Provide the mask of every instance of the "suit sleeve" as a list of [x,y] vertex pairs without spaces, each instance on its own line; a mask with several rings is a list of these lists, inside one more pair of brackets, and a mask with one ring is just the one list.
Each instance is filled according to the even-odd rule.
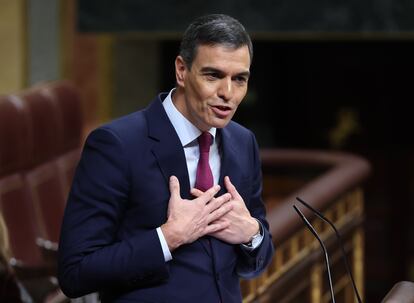
[[91,133],[85,144],[81,159],[77,169],[68,199],[61,231],[61,235],[59,247],[58,274],[60,285],[64,293],[70,297],[76,297],[108,288],[132,288],[161,282],[169,277],[161,246],[156,230],[144,230],[122,241],[117,240],[117,232],[129,202],[130,179],[128,158],[125,154],[121,141],[117,135],[110,130],[101,128]]
[[259,247],[252,251],[247,251],[240,246],[240,255],[237,270],[238,275],[242,278],[247,279],[256,277],[262,273],[270,262],[274,253],[274,249],[271,235],[269,231],[269,225],[266,219],[266,212],[262,197],[262,178],[261,165],[258,146],[253,133],[251,133],[252,147],[252,166],[249,170],[253,173],[251,178],[252,184],[250,198],[247,205],[252,217],[256,218],[260,222],[263,233],[263,239]]

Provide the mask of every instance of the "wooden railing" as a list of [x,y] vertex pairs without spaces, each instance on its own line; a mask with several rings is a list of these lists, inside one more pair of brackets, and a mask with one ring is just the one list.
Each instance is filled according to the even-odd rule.
[[[255,302],[318,302],[330,302],[330,296],[322,253],[318,242],[306,228],[292,207],[296,197],[300,197],[325,214],[336,226],[343,238],[347,257],[351,265],[358,289],[362,296],[364,276],[363,267],[364,236],[362,225],[364,214],[362,184],[370,172],[370,167],[367,161],[357,156],[349,154],[320,151],[292,150],[263,150],[261,154],[264,180],[263,194],[267,210],[267,216],[276,250],[274,258],[265,273],[254,280],[241,280],[244,303]],[[343,302],[354,302],[354,294],[343,264],[339,245],[333,231],[306,209],[301,208],[320,234],[329,252],[336,296]]]

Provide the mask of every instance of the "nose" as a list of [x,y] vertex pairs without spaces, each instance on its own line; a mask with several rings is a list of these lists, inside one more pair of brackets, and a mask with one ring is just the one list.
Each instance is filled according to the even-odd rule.
[[219,98],[224,99],[222,100],[227,101],[231,99],[233,94],[232,79],[227,77],[222,79],[221,79],[219,88],[217,93]]

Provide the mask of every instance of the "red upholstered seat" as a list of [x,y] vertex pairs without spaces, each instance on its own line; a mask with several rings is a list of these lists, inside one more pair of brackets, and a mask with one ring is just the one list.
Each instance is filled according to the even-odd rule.
[[38,266],[43,263],[41,253],[39,248],[36,244],[36,239],[39,235],[39,226],[34,213],[33,205],[24,180],[24,170],[30,161],[31,152],[30,154],[31,145],[29,121],[25,111],[23,101],[15,96],[1,96],[0,101],[0,209],[3,214],[5,221],[9,231],[11,246],[14,257],[32,266]]
[[0,96],[0,177],[20,170],[24,168],[28,165],[31,148],[31,140],[29,140],[29,136],[30,130],[28,126],[27,116],[23,110],[24,106],[22,100],[15,96]]
[[11,248],[13,257],[22,262],[25,267],[39,267],[44,265],[44,260],[40,248],[36,245],[36,240],[40,233],[38,223],[34,214],[33,204],[32,204],[21,174],[16,173],[12,175],[0,178],[0,209],[4,217],[8,229]]
[[54,102],[58,109],[60,118],[59,119],[62,123],[62,149],[56,161],[58,167],[59,175],[62,181],[64,198],[66,198],[70,188],[75,170],[80,158],[82,140],[83,120],[80,94],[76,87],[68,81],[60,81],[46,85],[45,88],[51,95]]
[[64,154],[57,159],[56,162],[58,169],[63,191],[63,195],[66,201],[71,186],[74,174],[79,161],[80,160],[81,148],[76,148]]
[[66,201],[66,198],[63,191],[63,186],[56,161],[60,151],[62,150],[63,125],[60,119],[60,112],[50,93],[44,86],[32,88],[21,95],[24,100],[25,108],[29,116],[29,121],[32,132],[33,149],[32,152],[32,160],[25,173],[25,177],[36,215],[40,224],[40,236],[45,239],[58,243],[61,222]]
[[[40,284],[45,287],[43,282],[37,284],[40,278],[53,274],[55,269],[44,257],[44,253],[35,242],[40,238],[53,241],[52,248],[57,248],[61,223],[67,194],[72,180],[75,168],[79,160],[82,131],[82,120],[80,99],[77,91],[68,81],[48,83],[37,86],[23,92],[17,96],[0,96],[0,210],[3,215],[9,231],[12,253],[18,261],[15,267],[20,279],[24,279],[26,284],[34,295]],[[60,301],[67,299],[61,294],[52,292],[52,301],[61,296]],[[48,290],[59,291],[55,286],[46,286]],[[56,256],[52,253],[49,257]],[[51,244],[47,241],[42,243]]]
[[63,190],[63,186],[59,177],[57,166],[54,160],[52,160],[44,163],[29,170],[25,175],[28,189],[30,194],[38,221],[41,223],[40,235],[43,239],[58,243],[59,238],[60,228],[65,205],[65,198]]
[[60,81],[58,82],[51,83],[45,86],[45,90],[51,95],[51,99],[57,108],[59,115],[59,120],[62,125],[61,148],[60,153],[64,153],[80,147],[83,127],[83,121],[80,94],[76,87],[68,81]]
[[56,104],[53,102],[52,97],[48,91],[42,87],[35,87],[22,93],[20,97],[23,99],[24,109],[27,113],[29,118],[29,126],[32,133],[31,137],[33,144],[31,152],[32,152],[32,160],[28,167],[33,167],[41,164],[57,156],[58,152],[62,150],[62,124],[59,118],[59,110]]

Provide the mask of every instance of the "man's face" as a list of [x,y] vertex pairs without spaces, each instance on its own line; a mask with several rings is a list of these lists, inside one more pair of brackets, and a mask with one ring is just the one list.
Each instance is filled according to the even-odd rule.
[[218,45],[214,46],[200,45],[197,51],[190,70],[185,64],[182,58],[179,55],[176,60],[176,75],[178,87],[178,92],[177,97],[173,98],[175,105],[184,116],[198,128],[202,131],[207,131],[212,127],[221,128],[225,127],[229,122],[235,113],[238,106],[246,94],[247,90],[249,76],[250,60],[249,50],[247,46],[243,46],[237,49],[230,48]]

